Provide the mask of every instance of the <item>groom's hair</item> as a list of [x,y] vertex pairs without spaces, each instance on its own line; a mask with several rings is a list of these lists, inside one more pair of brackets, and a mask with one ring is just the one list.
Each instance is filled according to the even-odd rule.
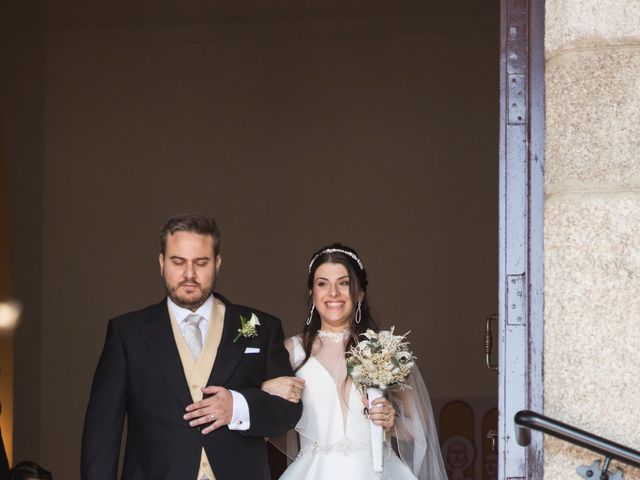
[[197,213],[190,213],[188,214],[182,214],[171,217],[160,230],[160,252],[164,255],[166,251],[167,236],[170,234],[181,231],[213,236],[214,244],[214,257],[220,253],[220,245],[221,241],[220,234],[215,218]]

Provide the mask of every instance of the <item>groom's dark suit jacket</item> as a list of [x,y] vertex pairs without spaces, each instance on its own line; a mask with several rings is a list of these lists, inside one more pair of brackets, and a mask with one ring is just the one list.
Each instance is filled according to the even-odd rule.
[[[10,475],[10,471],[7,457],[3,441],[1,429],[0,430],[0,480],[9,480]],[[1,411],[1,404],[0,406],[0,413]]]
[[[217,480],[253,480],[270,478],[264,436],[274,436],[294,427],[300,417],[302,406],[268,394],[260,390],[261,383],[268,378],[292,375],[287,352],[283,345],[283,330],[277,318],[256,310],[233,304],[216,294],[226,305],[224,327],[215,362],[207,385],[222,386],[240,393],[247,399],[250,412],[250,430],[234,431],[225,426],[205,435],[184,420],[185,407],[192,401],[171,327],[166,299],[156,305],[112,319],[109,323],[105,345],[95,373],[86,415],[82,444],[81,475],[83,480],[116,480],[123,423],[127,418],[127,437],[122,480],[196,480],[203,446]],[[249,318],[252,312],[259,317],[258,336],[251,338],[241,337],[234,343],[240,324],[240,315]],[[259,353],[244,353],[247,347],[259,348]]]

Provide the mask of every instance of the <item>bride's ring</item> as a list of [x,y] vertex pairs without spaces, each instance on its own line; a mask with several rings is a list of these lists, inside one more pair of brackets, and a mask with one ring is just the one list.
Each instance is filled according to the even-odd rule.
[[214,422],[215,421],[215,417],[211,414],[209,416],[211,422]]

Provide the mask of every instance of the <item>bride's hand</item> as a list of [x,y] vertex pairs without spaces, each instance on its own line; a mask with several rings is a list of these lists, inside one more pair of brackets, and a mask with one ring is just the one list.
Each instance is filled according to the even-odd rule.
[[303,379],[296,377],[286,377],[279,377],[268,380],[262,383],[261,388],[264,391],[272,395],[279,396],[284,399],[297,404],[300,400],[305,381]]
[[388,432],[393,428],[395,421],[395,410],[390,401],[383,397],[373,400],[373,406],[369,410],[369,417],[374,424],[381,426]]

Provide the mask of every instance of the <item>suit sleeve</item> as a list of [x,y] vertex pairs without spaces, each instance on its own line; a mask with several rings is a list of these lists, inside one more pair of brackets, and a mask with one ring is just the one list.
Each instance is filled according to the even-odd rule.
[[81,480],[116,480],[123,424],[126,410],[126,358],[119,333],[113,320],[109,324],[105,344],[93,380],[90,397],[87,409],[82,440],[81,465]]
[[[239,433],[256,436],[275,436],[294,428],[302,413],[302,403],[293,403],[279,397],[271,395],[257,388],[238,389],[245,398],[249,406],[250,416],[250,428]],[[289,355],[284,345],[284,335],[281,325],[278,320],[269,341],[264,376],[264,380],[284,376],[294,376],[289,361]]]
[[5,449],[3,441],[1,427],[0,430],[0,480],[8,480],[10,477],[10,472],[8,460]]

